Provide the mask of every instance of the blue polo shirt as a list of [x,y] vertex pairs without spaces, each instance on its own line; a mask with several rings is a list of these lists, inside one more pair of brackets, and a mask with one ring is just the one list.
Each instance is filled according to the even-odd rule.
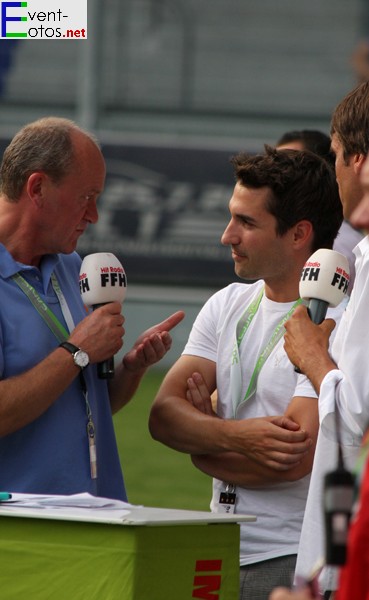
[[[88,392],[88,397],[96,430],[96,441],[98,476],[96,480],[91,480],[87,431],[86,405],[78,376],[73,382],[45,413],[33,422],[14,433],[0,438],[0,488],[13,492],[51,494],[72,494],[86,492],[99,496],[127,500],[115,436],[106,381],[98,378],[96,365],[89,365],[84,371]],[[25,294],[11,278],[17,271],[30,283],[62,324],[67,328],[58,299],[51,284],[51,273],[55,274],[72,315],[75,325],[86,316],[79,289],[79,274],[81,259],[77,253],[45,256],[38,268],[17,263],[0,243],[0,378],[4,379],[21,374],[36,365],[57,347],[59,342]]]

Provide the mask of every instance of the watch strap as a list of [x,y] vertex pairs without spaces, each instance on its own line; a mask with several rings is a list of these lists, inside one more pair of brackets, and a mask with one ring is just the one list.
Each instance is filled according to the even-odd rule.
[[65,341],[59,344],[61,345],[58,346],[62,347],[68,351],[73,355],[80,350],[80,348],[69,342]]

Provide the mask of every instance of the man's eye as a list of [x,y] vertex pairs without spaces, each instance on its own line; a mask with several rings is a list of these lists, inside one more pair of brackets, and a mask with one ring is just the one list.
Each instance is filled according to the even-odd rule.
[[250,227],[254,227],[255,225],[254,223],[246,219],[243,219],[242,221],[245,226]]

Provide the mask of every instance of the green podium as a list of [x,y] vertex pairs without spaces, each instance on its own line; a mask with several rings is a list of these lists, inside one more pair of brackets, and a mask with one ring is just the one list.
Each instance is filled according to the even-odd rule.
[[215,515],[211,513],[135,507],[123,514],[118,510],[92,510],[53,508],[25,508],[16,504],[0,507],[0,590],[4,600],[127,600],[189,600],[196,598],[211,600],[238,600],[239,579],[239,521],[254,521],[254,517],[243,515]]

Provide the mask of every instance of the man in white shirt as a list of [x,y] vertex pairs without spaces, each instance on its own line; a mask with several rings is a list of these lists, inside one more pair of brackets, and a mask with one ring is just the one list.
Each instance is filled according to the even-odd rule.
[[[254,284],[234,283],[213,295],[198,314],[183,354],[167,374],[154,402],[150,417],[150,430],[154,438],[177,450],[188,453],[197,467],[214,478],[211,510],[257,514],[258,523],[241,525],[240,571],[241,581],[240,599],[265,600],[278,581],[290,584],[294,569],[318,427],[316,394],[306,377],[297,374],[283,349],[284,323],[299,302],[299,281],[303,264],[318,247],[331,248],[342,220],[342,212],[336,192],[333,172],[320,157],[308,152],[280,151],[267,148],[265,154],[254,156],[240,155],[233,160],[237,182],[229,205],[231,217],[221,242],[231,247],[237,275],[246,280],[257,280]],[[210,395],[217,388],[217,415],[212,410]],[[332,316],[338,320],[342,307]]]
[[[308,578],[315,564],[324,554],[324,533],[322,503],[323,475],[337,466],[337,434],[335,424],[335,410],[339,415],[339,425],[346,468],[354,468],[363,434],[369,423],[369,404],[367,400],[369,385],[369,372],[366,364],[369,353],[369,339],[367,333],[369,286],[369,239],[367,235],[356,247],[356,278],[350,301],[342,319],[332,346],[331,354],[327,351],[328,339],[331,328],[328,320],[318,327],[310,321],[303,307],[299,307],[286,325],[285,348],[292,361],[309,377],[319,397],[319,410],[320,428],[300,542],[296,568],[296,574]],[[335,168],[344,215],[350,215],[352,221],[364,191],[360,179],[369,147],[369,81],[349,93],[337,107],[332,117],[332,148],[336,156]],[[337,569],[326,567],[320,577],[321,590],[329,597],[329,593],[337,588]],[[355,226],[361,223],[353,220]]]

